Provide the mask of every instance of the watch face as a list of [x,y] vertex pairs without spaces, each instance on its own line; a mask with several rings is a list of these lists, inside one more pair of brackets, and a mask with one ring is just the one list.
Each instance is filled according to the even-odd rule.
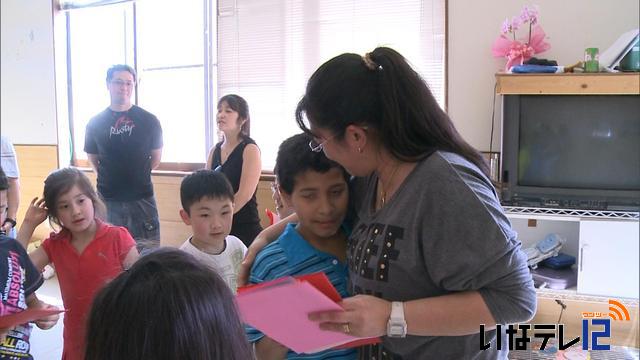
[[389,323],[388,325],[387,332],[387,336],[392,337],[405,337],[406,335],[406,323]]

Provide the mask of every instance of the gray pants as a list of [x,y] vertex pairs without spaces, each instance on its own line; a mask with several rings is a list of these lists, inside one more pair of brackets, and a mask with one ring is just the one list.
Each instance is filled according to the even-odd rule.
[[158,247],[160,243],[160,233],[158,212],[154,196],[153,196],[135,201],[119,201],[105,200],[108,220],[111,224],[126,227],[136,242],[138,251],[142,253],[152,249]]

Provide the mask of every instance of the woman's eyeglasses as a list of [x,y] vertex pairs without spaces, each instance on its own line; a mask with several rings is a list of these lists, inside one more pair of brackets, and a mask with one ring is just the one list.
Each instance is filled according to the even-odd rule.
[[325,144],[334,138],[336,136],[332,136],[319,143],[316,139],[312,139],[309,143],[309,146],[312,152],[319,152],[323,151]]
[[113,80],[109,81],[114,85],[120,87],[124,86],[129,87],[133,87],[135,83],[131,81],[125,81],[118,79],[117,80]]
[[[314,138],[309,142],[309,146],[312,152],[319,152],[323,151],[326,144],[328,142],[336,137],[335,133],[334,135],[320,142],[318,141]],[[362,130],[366,131],[368,130],[368,126],[364,125],[366,126],[359,126],[363,129]]]

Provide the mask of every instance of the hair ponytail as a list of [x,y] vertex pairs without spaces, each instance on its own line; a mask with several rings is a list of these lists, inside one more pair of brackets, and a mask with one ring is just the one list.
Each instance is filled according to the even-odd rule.
[[320,127],[328,129],[339,137],[343,136],[347,126],[351,124],[366,125],[376,132],[382,144],[392,155],[401,160],[414,162],[426,158],[434,152],[440,150],[457,153],[476,165],[488,176],[488,167],[480,154],[462,138],[446,113],[442,110],[422,77],[411,67],[403,56],[394,50],[386,47],[379,47],[364,56],[353,54],[342,54],[324,63],[311,77],[308,82],[305,95],[296,108],[296,120],[303,131],[309,132],[303,116],[305,113],[309,120]]

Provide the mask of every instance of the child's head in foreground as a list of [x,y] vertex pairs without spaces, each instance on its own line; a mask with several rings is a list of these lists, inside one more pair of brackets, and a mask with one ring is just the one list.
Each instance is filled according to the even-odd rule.
[[128,271],[124,272],[103,288],[94,300],[88,323],[86,360],[106,359],[134,359],[139,360],[154,359],[243,360],[253,358],[230,290],[222,278],[189,254],[174,248],[160,248],[140,258]]
[[279,147],[276,161],[275,172],[283,202],[292,207],[297,214],[299,219],[298,230],[304,238],[311,236],[318,238],[325,238],[330,237],[337,233],[345,217],[348,207],[348,182],[349,176],[342,166],[326,157],[323,152],[315,152],[310,149],[309,144],[313,137],[303,133],[292,136],[285,140]]
[[187,176],[182,180],[180,194],[182,207],[180,214],[183,221],[192,228],[194,242],[208,244],[224,244],[224,240],[231,230],[234,209],[234,195],[233,188],[224,174],[218,171],[206,170],[198,170]]

